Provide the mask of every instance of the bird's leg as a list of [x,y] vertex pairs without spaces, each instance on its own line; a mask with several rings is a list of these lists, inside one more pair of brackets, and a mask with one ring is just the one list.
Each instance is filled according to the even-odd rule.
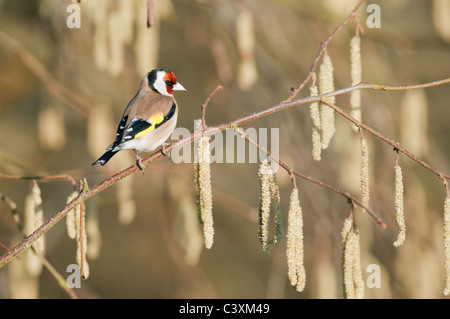
[[144,174],[144,170],[142,160],[138,155],[136,151],[135,153],[136,159],[136,164],[141,171],[143,175]]
[[170,152],[169,155],[166,151],[166,147],[170,146],[172,144],[168,143],[163,143],[161,146],[161,152],[164,156],[168,156],[170,160]]

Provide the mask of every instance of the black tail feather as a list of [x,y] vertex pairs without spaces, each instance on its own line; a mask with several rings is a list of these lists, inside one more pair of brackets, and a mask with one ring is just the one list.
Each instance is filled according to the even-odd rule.
[[101,156],[101,157],[92,164],[92,166],[97,164],[101,164],[102,166],[106,164],[111,158],[111,157],[115,155],[118,151],[114,151],[110,150],[106,152]]

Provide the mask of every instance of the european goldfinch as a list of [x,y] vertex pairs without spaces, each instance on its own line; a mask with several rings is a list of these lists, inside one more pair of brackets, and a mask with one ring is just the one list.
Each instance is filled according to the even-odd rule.
[[178,114],[178,107],[173,95],[173,91],[179,90],[184,91],[186,90],[177,80],[173,72],[167,69],[154,69],[145,76],[142,81],[139,90],[132,100],[128,103],[118,127],[115,141],[107,147],[106,152],[97,160],[92,165],[99,164],[104,165],[109,161],[111,157],[121,150],[130,149],[135,151],[138,166],[142,170],[140,157],[136,154],[139,152],[150,152],[163,145],[175,128]]

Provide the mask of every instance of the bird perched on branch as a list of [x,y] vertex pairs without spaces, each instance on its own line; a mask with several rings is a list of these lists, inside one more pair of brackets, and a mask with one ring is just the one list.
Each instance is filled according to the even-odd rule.
[[175,128],[178,114],[178,107],[172,92],[178,90],[185,91],[186,89],[178,82],[173,72],[167,69],[154,69],[145,76],[142,81],[139,90],[132,100],[128,103],[118,127],[115,141],[107,147],[106,152],[97,160],[92,165],[98,164],[105,165],[118,151],[129,149],[135,151],[136,158],[138,167],[142,170],[141,159],[137,154],[139,152],[150,152],[162,145],[162,149],[164,152],[164,144]]

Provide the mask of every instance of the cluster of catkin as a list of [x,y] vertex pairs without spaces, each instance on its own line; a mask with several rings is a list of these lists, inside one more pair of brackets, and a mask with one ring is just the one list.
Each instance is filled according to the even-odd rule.
[[[351,219],[346,219],[342,233],[343,241],[343,264],[345,295],[349,298],[362,298],[364,292],[359,259],[360,254],[359,239],[359,232]],[[312,125],[312,155],[314,160],[321,161],[321,151],[327,148],[335,131],[334,118],[334,111],[324,103],[315,102],[310,105],[310,114]],[[403,175],[398,156],[394,169],[395,174],[394,199],[395,215],[399,230],[397,237],[393,244],[397,248],[404,243],[406,236],[406,231],[404,207]],[[334,91],[333,72],[333,66],[330,58],[325,51],[319,74],[319,89],[315,84],[315,75],[313,75],[313,83],[309,90],[312,97]],[[367,142],[360,129],[361,164],[360,171],[361,203],[368,208],[370,204],[369,177],[369,148]],[[444,295],[450,294],[450,201],[447,197],[444,207],[444,224],[445,272]],[[358,33],[350,40],[351,86],[361,83],[362,77],[360,38]],[[361,90],[352,90],[350,98],[350,116],[360,123],[362,119],[361,110]],[[290,232],[292,222],[290,216],[288,230],[288,264],[294,264],[293,257],[295,250],[289,242],[289,238],[293,238]],[[293,285],[297,284],[297,278],[302,278],[296,267],[289,266],[289,277]],[[329,104],[334,104],[334,97],[324,97]],[[357,131],[358,126],[354,126]]]
[[[148,0],[142,0],[133,1],[123,0],[117,0],[112,4],[107,0],[100,0],[96,1],[88,1],[83,4],[83,9],[90,18],[93,24],[94,34],[93,54],[96,65],[100,70],[107,71],[113,75],[121,74],[124,68],[126,47],[133,47],[133,51],[136,62],[136,70],[140,73],[153,69],[158,63],[160,24],[161,19],[168,18],[173,11],[173,6],[171,1],[158,1],[158,5],[148,7]],[[151,33],[148,27],[148,22],[151,22]]]
[[360,246],[359,231],[354,224],[352,215],[344,221],[343,228],[341,233],[343,246],[342,263],[343,272],[344,292],[346,298],[351,299],[362,299],[364,296],[364,282],[362,276],[360,257]]
[[[263,253],[266,257],[270,251],[270,245],[275,244],[280,241],[283,235],[283,231],[279,189],[275,175],[269,161],[265,158],[260,165],[258,173],[260,184],[259,224],[259,239],[263,246]],[[302,209],[300,205],[299,194],[297,187],[295,186],[291,193],[288,216],[287,245],[286,253],[288,268],[288,277],[291,285],[296,287],[297,292],[301,292],[305,289],[306,275],[304,264],[303,223]],[[269,236],[269,225],[272,217],[275,225],[275,234]]]
[[[88,245],[87,247],[86,219],[85,216],[85,204],[86,203],[82,202],[78,204],[67,214],[66,219],[67,235],[68,233],[69,238],[76,240],[77,244],[76,261],[80,268],[81,277],[84,279],[87,279],[89,275],[89,266],[86,259]],[[79,192],[73,191],[67,199],[67,204],[73,201],[79,194]],[[88,186],[86,180],[80,181],[80,191],[86,190]]]
[[[61,285],[66,284],[61,276],[45,258],[45,233],[35,240],[31,248],[24,252],[25,256],[23,266],[12,267],[15,269],[11,274],[11,282],[15,285],[11,289],[11,294],[17,298],[38,298],[38,285],[36,279],[41,273],[44,265]],[[86,260],[87,248],[87,232],[93,238],[90,253],[90,258],[97,258],[99,250],[101,238],[97,220],[92,218],[88,224],[85,220],[85,207],[83,201],[68,212],[66,221],[68,236],[77,241],[77,252],[76,259],[80,269],[80,275],[85,280],[89,275],[89,267]],[[41,190],[36,180],[33,179],[31,185],[31,192],[25,197],[24,220],[23,226],[16,210],[17,206],[14,202],[8,201],[15,221],[25,238],[30,235],[44,224],[43,202],[42,197]],[[69,196],[67,200],[67,204],[78,196],[80,192],[74,191]],[[80,184],[80,191],[87,190],[87,183],[84,179]]]
[[[322,149],[327,149],[334,134],[336,130],[335,125],[335,117],[334,110],[327,105],[321,102],[320,113],[320,117],[321,125],[320,123],[321,133],[321,143]],[[324,94],[329,93],[334,91],[334,70],[332,62],[328,54],[325,52],[322,63],[320,66],[319,79],[319,92],[321,95]],[[335,96],[330,96],[323,99],[331,104],[335,104]]]
[[[362,298],[364,292],[359,259],[360,254],[359,239],[359,232],[350,218],[345,221],[342,234],[343,240],[343,264],[345,295],[349,298]],[[324,103],[315,102],[310,105],[310,114],[312,125],[312,155],[314,160],[321,161],[321,151],[327,148],[335,131],[334,118],[334,111]],[[394,197],[395,218],[399,229],[397,237],[393,244],[397,248],[404,243],[406,236],[406,229],[404,209],[404,198],[403,175],[397,152],[397,159],[394,169],[395,174]],[[360,170],[361,204],[369,209],[370,202],[369,179],[369,148],[361,129],[356,125],[355,130],[360,130],[361,163]],[[319,90],[315,84],[315,74],[313,74],[313,83],[309,90],[312,97],[334,91],[333,72],[333,66],[330,58],[326,52],[320,66],[319,83]],[[444,206],[444,267],[445,271],[444,288],[444,295],[450,295],[450,197],[447,196]],[[361,40],[358,33],[350,40],[351,86],[358,85],[362,81],[361,52]],[[350,98],[350,116],[360,123],[362,119],[361,106],[361,90],[352,90]],[[413,145],[426,144],[421,133],[409,134],[409,132],[421,132],[423,118],[427,118],[421,112],[416,125],[412,124],[413,128],[406,134],[413,142],[409,148],[413,149]],[[301,278],[295,267],[290,267],[289,278],[294,286],[297,282],[297,277]],[[322,100],[334,105],[334,97],[326,97]],[[291,246],[287,256],[292,256],[295,250]],[[289,219],[288,237],[294,235],[290,235],[291,219]],[[406,105],[409,110],[414,100]],[[419,154],[423,151],[419,148],[414,152]],[[408,140],[403,138],[406,145]],[[409,120],[404,122],[410,124]],[[290,257],[291,263],[293,259]]]
[[[335,123],[335,117],[334,110],[324,103],[320,103],[320,108],[318,102],[315,102],[310,105],[310,113],[312,125],[312,154],[315,161],[321,161],[321,149],[327,149],[336,130]],[[330,57],[326,51],[319,69],[319,89],[315,84],[315,73],[313,76],[313,83],[310,89],[310,96],[312,97],[329,93],[334,91],[334,68]],[[361,82],[362,74],[360,47],[360,39],[358,35],[352,38],[350,42],[351,78],[351,85],[356,85]],[[355,90],[351,92],[350,102],[351,108],[350,116],[361,122],[361,90]],[[322,99],[331,104],[335,104],[335,96],[327,96]]]
[[299,194],[297,187],[294,187],[291,194],[288,216],[287,245],[286,256],[287,254],[288,273],[288,277],[291,285],[296,287],[297,292],[303,292],[306,282],[306,274],[304,264],[303,222],[302,209],[300,205]]
[[[34,242],[30,249],[26,250],[21,261],[9,268],[9,288],[11,298],[38,298],[39,294],[39,281],[38,277],[42,273],[42,269],[45,264],[45,237],[43,235]],[[42,200],[40,187],[36,181],[32,180],[30,192],[26,195],[24,209],[24,223],[22,224],[20,217],[17,211],[17,204],[2,194],[1,199],[5,201],[9,206],[15,222],[24,237],[28,236],[44,223],[44,216],[42,206]]]
[[[269,161],[266,158],[261,164],[258,173],[260,184],[260,194],[259,217],[259,239],[263,246],[263,254],[267,256],[270,251],[270,245],[278,243],[281,239],[283,234],[282,220],[279,189],[275,175]],[[269,235],[269,224],[272,208],[273,212],[275,225],[275,235]]]
[[[24,220],[24,232],[27,236],[34,232],[34,231],[44,223],[44,216],[42,204],[41,190],[37,182],[33,179],[30,193],[26,196],[24,209],[25,213]],[[27,250],[25,256],[26,270],[27,268],[29,274],[36,276],[40,274],[43,266],[40,258],[31,250]],[[40,236],[33,244],[35,252],[41,256],[45,256],[45,236]]]

